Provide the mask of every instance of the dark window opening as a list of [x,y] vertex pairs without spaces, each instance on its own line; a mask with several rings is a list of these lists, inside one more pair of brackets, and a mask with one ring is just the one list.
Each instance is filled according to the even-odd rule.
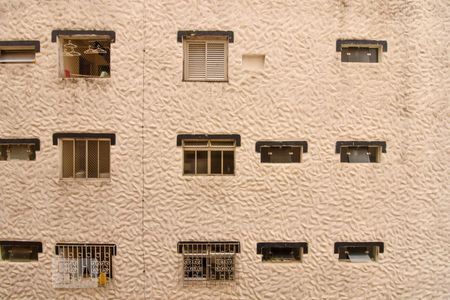
[[61,56],[62,60],[61,64],[60,77],[67,78],[106,78],[110,77],[110,59],[111,41],[109,37],[77,37],[60,37],[61,51]]
[[0,261],[24,262],[33,261],[38,261],[38,253],[42,253],[42,243],[38,242],[33,242],[11,241],[0,241]]
[[378,261],[378,254],[384,252],[384,243],[380,242],[369,242],[361,243],[341,242],[339,243],[335,243],[335,248],[334,253],[339,255],[339,261],[346,262],[357,263],[361,263],[374,262]]
[[308,248],[307,243],[302,242],[298,242],[278,243],[257,243],[257,254],[262,254],[262,262],[302,262],[302,256],[308,252]]
[[5,144],[1,145],[0,143],[0,160],[28,160],[32,161],[36,159],[36,152],[35,145],[31,144]]
[[367,146],[369,147],[361,146],[345,146],[340,149],[341,158],[341,162],[348,163],[378,163],[380,154],[380,147],[374,146]]
[[342,47],[341,54],[341,61],[344,62],[351,62],[372,63],[377,63],[378,61],[379,49],[377,48],[363,47]]
[[261,162],[264,163],[301,163],[301,155],[302,149],[301,147],[283,146],[275,146],[271,147],[261,147]]

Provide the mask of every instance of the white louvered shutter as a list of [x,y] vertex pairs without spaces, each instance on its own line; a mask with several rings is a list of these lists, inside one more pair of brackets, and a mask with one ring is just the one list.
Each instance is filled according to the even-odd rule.
[[192,41],[186,43],[185,70],[185,80],[200,81],[223,81],[227,80],[227,55],[226,42],[218,41],[209,42],[201,41],[190,42]]
[[207,42],[207,80],[216,80],[221,81],[225,80],[226,67],[225,62],[226,64],[225,57],[225,43]]
[[186,80],[205,80],[206,76],[206,42],[197,42],[195,43],[188,43],[187,46],[186,69]]

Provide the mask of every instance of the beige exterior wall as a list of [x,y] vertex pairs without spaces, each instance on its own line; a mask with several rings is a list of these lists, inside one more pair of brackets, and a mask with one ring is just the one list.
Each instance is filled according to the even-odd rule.
[[[45,248],[37,263],[0,263],[0,299],[338,299],[444,299],[450,297],[449,146],[449,2],[444,0],[386,1],[327,0],[313,1],[117,1],[50,1],[0,0],[0,40],[35,39],[42,41],[36,64],[0,64],[0,137],[38,137],[42,143],[35,162],[0,162],[0,239],[40,240]],[[51,286],[51,262],[57,242],[116,243],[118,252],[114,260],[114,285],[105,289],[57,290]],[[52,145],[52,133],[64,131],[116,132],[118,144],[111,147],[111,182],[63,182],[59,180],[59,149]],[[91,29],[116,31],[117,39],[112,46],[110,79],[58,79],[58,46],[50,40],[53,29]],[[239,240],[243,249],[238,256],[238,281],[232,286],[184,287],[181,281],[181,256],[176,253],[176,243],[182,240]],[[183,45],[176,40],[177,30],[232,30],[236,41],[229,45],[229,83],[182,82]],[[182,175],[182,149],[175,144],[179,133],[240,133],[243,145],[236,150],[236,176],[223,177],[186,177]],[[263,165],[254,149],[256,140],[308,140],[309,148],[301,164]],[[335,41],[340,38],[387,40],[388,48],[379,64],[341,64]],[[337,140],[386,140],[388,152],[381,155],[381,164],[341,164],[333,149]],[[256,252],[257,241],[306,241],[311,249],[301,264],[263,264]],[[384,241],[385,252],[378,263],[359,265],[339,263],[332,247],[336,241]],[[241,62],[243,54],[266,54],[264,71],[245,71]]]

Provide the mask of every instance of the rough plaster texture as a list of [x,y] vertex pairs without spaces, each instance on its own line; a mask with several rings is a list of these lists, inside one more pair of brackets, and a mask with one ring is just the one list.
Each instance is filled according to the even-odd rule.
[[[0,39],[39,39],[42,46],[35,65],[0,65],[0,137],[40,137],[41,149],[35,162],[0,162],[0,239],[41,240],[45,248],[37,263],[0,263],[0,299],[428,299],[450,299],[449,136],[449,1],[443,0],[212,1],[105,1],[50,1],[0,0]],[[51,262],[56,242],[94,242],[117,243],[118,253],[114,260],[115,284],[108,289],[54,290],[51,283]],[[57,73],[57,44],[50,41],[52,29],[84,29],[115,30],[118,39],[112,46],[112,78],[99,80],[60,80]],[[60,182],[58,171],[58,147],[51,144],[52,133],[63,131],[116,132],[118,144],[111,147],[112,179],[106,183]],[[238,255],[238,282],[233,286],[183,287],[181,280],[181,256],[175,252],[178,240],[240,240],[243,252]],[[235,43],[229,45],[229,83],[182,82],[182,44],[176,41],[177,30],[234,30]],[[182,149],[175,146],[178,133],[239,133],[243,142],[236,152],[236,175],[225,177],[182,177]],[[262,165],[254,148],[256,140],[308,140],[309,148],[301,165]],[[379,64],[342,64],[334,46],[338,38],[387,40],[389,48]],[[388,147],[379,164],[360,165],[340,164],[334,149],[336,140],[385,140]],[[311,250],[302,264],[263,264],[256,254],[257,241],[307,241]],[[358,265],[339,263],[332,250],[335,241],[376,241],[386,243],[379,263]],[[241,64],[242,54],[266,54],[264,71],[246,71]]]

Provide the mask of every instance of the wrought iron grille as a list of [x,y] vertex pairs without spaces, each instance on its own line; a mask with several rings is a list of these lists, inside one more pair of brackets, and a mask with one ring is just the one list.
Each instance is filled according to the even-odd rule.
[[53,286],[56,288],[93,288],[101,286],[105,286],[109,284],[113,278],[112,260],[112,256],[116,255],[116,246],[111,244],[57,244],[55,249],[57,257],[53,258]]
[[217,282],[219,281],[228,282],[236,280],[236,253],[240,253],[240,246],[239,242],[232,242],[228,243],[220,242],[216,243],[200,242],[180,242],[178,251],[183,254],[183,280],[187,282],[193,282],[197,281],[206,282]]

